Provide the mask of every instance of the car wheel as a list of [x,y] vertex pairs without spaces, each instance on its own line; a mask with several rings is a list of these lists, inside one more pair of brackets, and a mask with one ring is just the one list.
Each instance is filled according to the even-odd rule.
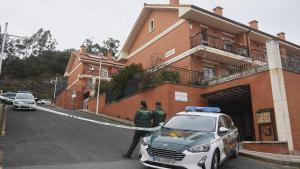
[[219,167],[219,160],[220,162],[219,158],[219,154],[217,150],[215,150],[215,151],[212,158],[211,169],[218,169]]
[[233,157],[236,158],[238,157],[239,151],[239,143],[237,140],[234,150]]

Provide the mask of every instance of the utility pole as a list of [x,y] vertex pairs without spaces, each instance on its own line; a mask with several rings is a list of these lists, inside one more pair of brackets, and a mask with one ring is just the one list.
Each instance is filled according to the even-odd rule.
[[96,112],[95,112],[97,116],[99,113],[99,101],[100,87],[101,76],[102,64],[101,57],[100,55],[99,68],[99,74],[98,79],[99,77],[98,84],[97,97]]
[[0,62],[0,76],[2,72],[2,61],[4,57],[4,50],[6,41],[7,31],[8,24],[6,21],[5,26],[4,32],[3,36],[4,34],[3,38],[1,51]]

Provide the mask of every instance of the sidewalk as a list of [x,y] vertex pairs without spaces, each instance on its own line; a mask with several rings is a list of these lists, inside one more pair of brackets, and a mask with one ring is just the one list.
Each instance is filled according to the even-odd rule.
[[239,151],[240,155],[242,155],[251,158],[261,161],[287,166],[291,166],[300,168],[300,156],[284,155],[279,154],[265,153],[253,151],[245,150],[246,149],[242,149]]
[[100,113],[97,115],[93,112],[88,111],[88,110],[81,109],[78,111],[89,114],[90,115],[99,116],[105,119],[107,119],[121,123],[132,126],[134,126],[134,123],[132,121],[119,118],[107,115],[107,114]]

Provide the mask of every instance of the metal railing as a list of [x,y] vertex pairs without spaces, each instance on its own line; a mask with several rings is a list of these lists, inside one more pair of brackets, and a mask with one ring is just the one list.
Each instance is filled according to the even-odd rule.
[[247,57],[249,57],[249,51],[247,46],[244,46],[234,42],[233,43],[229,41],[225,40],[220,37],[214,36],[203,32],[199,32],[191,37],[190,39],[191,43],[191,47],[195,47],[199,45],[203,45],[214,48],[218,49],[235,54]]
[[158,74],[164,82],[169,81],[178,84],[182,85],[197,86],[204,86],[207,84],[207,80],[205,77],[203,72],[187,69],[177,67],[173,66],[166,66],[154,72],[157,74]]
[[266,52],[260,51],[251,51],[252,55],[251,54],[251,58],[246,58],[242,60],[237,61],[230,63],[225,63],[221,65],[219,70],[217,71],[215,76],[211,78],[209,78],[208,83],[210,85],[220,83],[231,80],[254,74],[268,69],[268,64]]
[[300,56],[294,55],[289,53],[283,52],[281,52],[281,56],[282,66],[283,69],[297,73],[300,73]]
[[204,86],[207,84],[205,79],[204,76],[203,72],[194,71],[182,68],[180,68],[172,66],[167,66],[157,69],[151,69],[144,71],[147,73],[141,74],[137,74],[134,79],[132,79],[129,83],[125,85],[125,88],[119,89],[112,89],[110,86],[106,91],[106,103],[110,103],[114,101],[119,100],[126,97],[143,90],[150,89],[158,86],[166,82],[172,83],[174,84],[194,86]]

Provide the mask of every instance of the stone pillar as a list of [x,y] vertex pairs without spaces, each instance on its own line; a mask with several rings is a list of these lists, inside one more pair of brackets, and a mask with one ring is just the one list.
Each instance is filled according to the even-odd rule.
[[275,40],[271,40],[266,43],[267,51],[267,56],[268,58],[270,75],[272,90],[274,109],[276,122],[278,138],[279,141],[287,141],[288,143],[288,147],[290,152],[294,151],[290,122],[289,113],[286,94],[284,78],[283,74],[282,67],[280,52],[279,45],[277,41]]

